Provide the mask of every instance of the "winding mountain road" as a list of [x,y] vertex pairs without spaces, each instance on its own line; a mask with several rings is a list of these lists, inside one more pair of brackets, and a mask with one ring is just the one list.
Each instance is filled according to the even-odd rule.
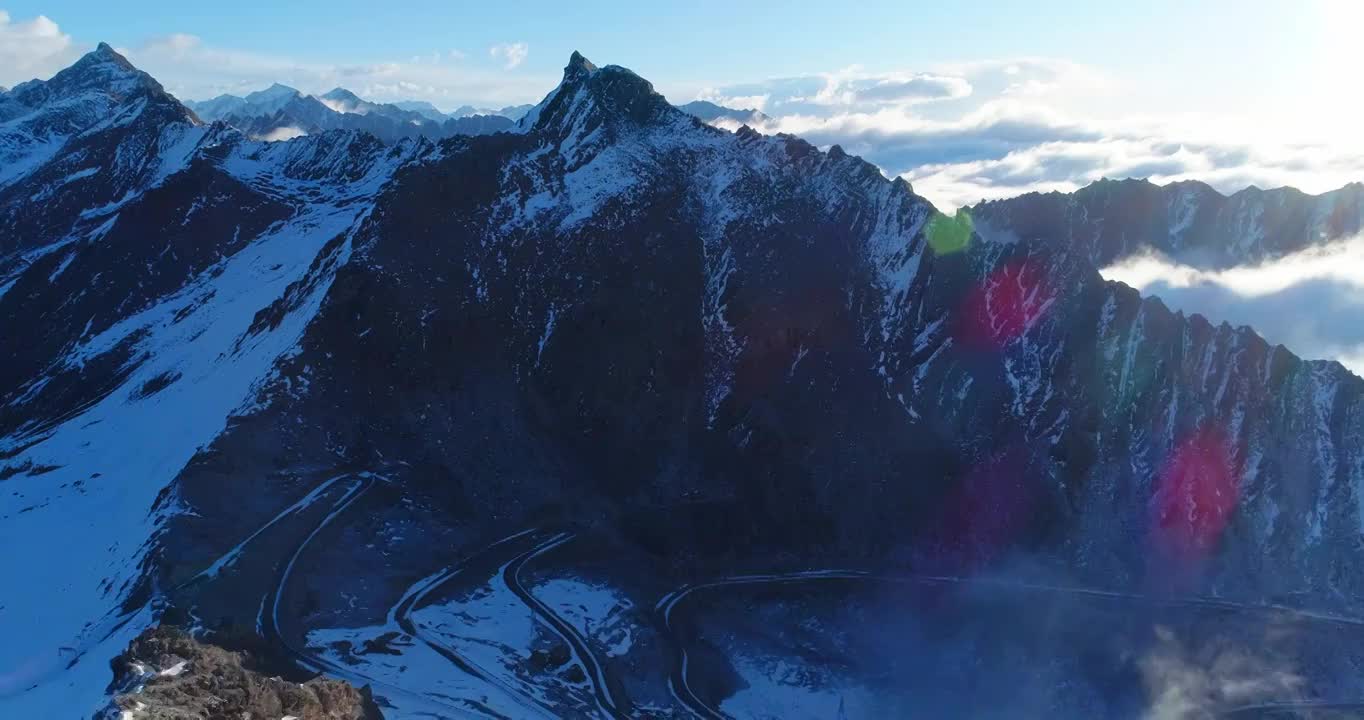
[[457,563],[423,579],[412,586],[389,612],[389,621],[411,637],[420,641],[462,671],[501,690],[519,703],[536,717],[555,717],[553,708],[548,706],[481,667],[444,642],[424,632],[421,626],[414,622],[410,616],[413,611],[420,607],[427,597],[455,578],[471,570],[476,561],[487,559],[488,555],[501,548],[528,537],[532,537],[540,531],[532,528],[517,533],[499,540]]
[[[546,626],[564,641],[578,662],[588,671],[598,715],[613,718],[628,717],[612,692],[609,678],[585,637],[536,598],[522,584],[521,573],[526,563],[572,539],[572,533],[557,533],[541,539],[547,532],[533,527],[501,539],[462,560],[420,580],[408,589],[387,615],[390,623],[431,649],[461,671],[492,686],[519,703],[527,713],[518,717],[557,717],[558,710],[506,682],[429,633],[410,618],[412,613],[447,583],[486,564],[491,575],[502,578],[512,592]],[[440,713],[427,713],[435,717],[448,717],[447,712],[463,717],[505,717],[475,700],[458,699],[469,706],[454,705],[448,698],[413,691],[360,673],[343,664],[292,645],[282,631],[284,598],[303,555],[319,535],[358,502],[383,477],[370,472],[339,474],[327,479],[280,512],[200,572],[174,588],[180,590],[214,578],[238,561],[250,543],[274,526],[321,501],[340,484],[354,480],[281,565],[273,585],[262,597],[257,622],[257,634],[302,668],[346,680],[358,686],[369,685],[381,694],[398,695],[440,707]],[[497,552],[508,549],[519,550],[515,543],[527,540],[538,541],[509,559],[497,559]]]
[[[560,710],[480,666],[415,622],[410,616],[433,595],[458,578],[485,572],[502,580],[509,591],[568,646],[574,660],[585,669],[592,688],[595,716],[614,719],[631,717],[632,706],[584,634],[534,595],[525,585],[524,572],[530,563],[575,538],[573,534],[532,528],[507,536],[412,585],[388,612],[389,623],[430,648],[461,671],[497,689],[522,707],[525,717],[556,717]],[[1364,627],[1364,619],[1274,605],[1259,605],[1214,598],[1155,598],[1134,593],[998,579],[940,575],[879,575],[856,569],[828,569],[798,572],[736,575],[684,586],[664,595],[653,608],[674,647],[674,666],[668,676],[669,689],[678,703],[696,716],[710,720],[725,720],[729,717],[700,698],[690,686],[688,644],[678,626],[677,609],[696,593],[728,587],[846,581],[930,585],[989,585],[1008,590],[1053,593],[1170,607],[1281,614],[1307,621]],[[213,578],[237,561],[252,541],[287,518],[315,505],[340,485],[352,482],[280,566],[273,586],[263,595],[256,629],[262,638],[282,651],[302,668],[372,687],[382,695],[399,695],[436,708],[431,717],[504,717],[479,702],[412,691],[356,672],[353,668],[289,644],[281,628],[285,596],[301,559],[317,537],[368,493],[383,476],[365,472],[332,476],[268,521],[201,572],[178,586],[176,590]],[[1246,718],[1278,713],[1364,710],[1364,703],[1304,701],[1248,705],[1223,712],[1221,717]]]
[[616,697],[617,686],[612,683],[603,664],[591,649],[588,639],[573,626],[562,619],[524,587],[521,578],[521,572],[526,564],[537,557],[573,539],[573,533],[560,533],[520,555],[503,568],[502,573],[507,586],[569,646],[574,656],[585,668],[592,685],[594,697],[599,711],[611,718],[628,718],[627,709],[631,706],[628,698]]
[[[477,706],[471,708],[454,705],[442,699],[419,693],[357,673],[343,665],[307,652],[292,645],[284,638],[280,624],[280,607],[290,579],[300,558],[318,535],[369,491],[383,477],[366,472],[332,478],[328,484],[344,478],[354,477],[359,480],[335,502],[330,510],[298,545],[286,564],[282,566],[274,584],[262,598],[256,631],[264,640],[285,652],[300,667],[347,681],[359,687],[367,685],[386,694],[395,694],[416,700],[424,704],[435,705],[460,717],[481,717],[487,713]],[[449,717],[439,713],[425,713],[434,717]]]
[[1253,718],[1278,718],[1283,719],[1298,717],[1300,713],[1325,712],[1352,712],[1354,717],[1364,717],[1364,702],[1303,701],[1299,702],[1266,703],[1237,708],[1221,713],[1221,718],[1238,718],[1242,720],[1249,720]]
[[822,570],[775,574],[759,574],[727,577],[708,582],[685,586],[667,594],[656,603],[655,610],[675,650],[673,671],[669,673],[669,688],[674,698],[682,705],[699,717],[715,720],[728,720],[729,716],[725,715],[702,700],[690,687],[689,678],[690,662],[684,639],[680,638],[674,623],[674,611],[681,602],[696,591],[731,586],[766,584],[784,584],[822,580],[868,579],[874,577],[865,572],[852,570]]
[[[547,531],[531,528],[501,539],[449,567],[420,580],[410,588],[389,612],[390,623],[420,641],[464,672],[500,689],[537,717],[558,717],[562,710],[533,697],[485,669],[448,644],[426,632],[411,616],[430,596],[455,579],[476,572],[481,568],[494,569],[493,577],[500,577],[507,587],[536,617],[568,646],[574,659],[583,666],[591,683],[597,715],[612,718],[627,718],[630,704],[620,693],[601,661],[592,650],[589,640],[578,630],[542,602],[523,584],[522,573],[528,563],[573,539],[573,533],[561,532],[543,537]],[[496,562],[497,553],[526,540],[533,540],[534,544],[499,564],[488,567],[489,562]]]

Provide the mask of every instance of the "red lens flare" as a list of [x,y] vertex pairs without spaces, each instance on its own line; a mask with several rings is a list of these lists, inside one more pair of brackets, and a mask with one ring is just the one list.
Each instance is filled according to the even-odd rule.
[[1024,259],[1010,261],[994,271],[967,295],[962,307],[957,333],[960,342],[972,349],[998,351],[1010,342],[1022,336],[1042,318],[1055,299],[1055,293],[1044,271],[1034,262]]
[[1223,433],[1215,428],[1205,428],[1196,432],[1177,445],[1161,469],[1153,496],[1150,532],[1153,554],[1152,579],[1173,581],[1179,583],[1189,580],[1189,574],[1197,571],[1215,548],[1238,502],[1239,484],[1231,447]]

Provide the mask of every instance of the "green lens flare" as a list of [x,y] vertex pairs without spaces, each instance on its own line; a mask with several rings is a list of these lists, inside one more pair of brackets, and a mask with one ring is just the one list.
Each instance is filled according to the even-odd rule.
[[946,255],[962,251],[968,247],[973,231],[973,222],[968,211],[963,208],[954,217],[935,211],[927,226],[926,235],[929,246],[937,255]]

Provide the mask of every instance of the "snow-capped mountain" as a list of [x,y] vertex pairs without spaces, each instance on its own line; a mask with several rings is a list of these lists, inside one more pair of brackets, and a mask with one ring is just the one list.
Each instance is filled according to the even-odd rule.
[[270,115],[278,112],[303,95],[294,88],[275,83],[263,90],[250,93],[242,99],[246,107],[251,108],[255,113]]
[[448,115],[457,118],[477,115],[498,115],[513,120],[518,120],[535,106],[528,104],[523,104],[496,108],[481,108],[470,105],[464,105],[457,108]]
[[290,87],[276,84],[269,88],[240,97],[225,95],[206,101],[187,103],[206,121],[220,121],[237,128],[255,138],[277,140],[341,129],[367,132],[387,142],[419,137],[440,139],[456,135],[484,134],[509,129],[513,124],[512,119],[492,114],[452,117],[401,108],[397,105],[369,102],[340,87],[319,96],[306,95]]
[[387,106],[366,101],[348,90],[338,87],[318,97],[338,112],[347,113],[368,114],[374,112],[380,113],[391,112],[393,108],[402,109],[395,105]]
[[107,46],[103,45],[48,81],[25,82],[0,99],[0,190],[6,210],[0,222],[0,270],[7,281],[26,266],[25,253],[50,247],[84,219],[81,215],[145,190],[180,168],[204,131],[195,115],[170,97],[155,80],[130,65]]
[[417,113],[427,118],[439,122],[450,116],[448,116],[430,103],[425,101],[400,101],[391,104],[401,109]]
[[769,116],[757,110],[751,109],[734,109],[726,107],[707,101],[698,100],[678,106],[682,110],[709,123],[725,120],[744,125],[754,126],[770,120]]
[[[1293,622],[1354,612],[1364,589],[1358,554],[1364,498],[1364,382],[1334,363],[1306,362],[1247,331],[1184,316],[1098,275],[1096,264],[1141,242],[1230,253],[1217,240],[1252,215],[1263,234],[1236,247],[1272,255],[1299,241],[1268,200],[1255,210],[1187,188],[1147,188],[1155,221],[1134,201],[1094,201],[1106,188],[975,208],[976,225],[940,214],[909,186],[835,146],[824,152],[795,137],[720,130],[674,107],[631,71],[572,56],[560,84],[506,133],[396,139],[336,129],[271,144],[221,122],[208,125],[105,45],[47,83],[26,83],[0,99],[0,337],[22,339],[0,348],[0,533],[3,577],[0,715],[84,714],[103,704],[110,660],[156,618],[188,625],[209,639],[250,637],[282,663],[370,686],[389,716],[749,716],[755,706],[887,718],[890,690],[935,692],[922,668],[878,659],[902,651],[899,631],[868,639],[849,627],[900,627],[906,606],[942,613],[953,587],[976,601],[1006,567],[1048,581],[1007,585],[1032,608],[1034,595],[1078,586],[1080,602],[1148,603],[1122,617],[1172,619],[1191,648],[1211,636],[1195,614],[1217,609],[1256,621],[1266,602],[1294,605]],[[1060,717],[1118,716],[1151,698],[1095,691],[1110,685],[1141,689],[1144,662],[1164,649],[1113,632],[1105,643],[1052,658],[1068,682],[1023,684]],[[1295,700],[1357,693],[1358,667],[1310,642],[1312,683],[1292,686]],[[1283,699],[1278,684],[1236,696],[1244,704]],[[267,90],[282,114],[314,98]],[[1201,198],[1189,224],[1178,212],[1185,192]],[[1332,201],[1308,198],[1313,219]]]

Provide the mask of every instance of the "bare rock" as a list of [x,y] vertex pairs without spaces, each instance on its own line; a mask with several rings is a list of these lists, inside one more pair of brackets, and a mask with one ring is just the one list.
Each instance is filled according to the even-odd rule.
[[358,689],[343,681],[318,677],[298,683],[265,674],[252,654],[227,649],[202,642],[177,627],[159,627],[145,632],[133,641],[126,652],[112,660],[115,680],[111,687],[114,698],[106,717],[140,720],[280,720],[287,717],[297,720],[383,720],[367,688]]

